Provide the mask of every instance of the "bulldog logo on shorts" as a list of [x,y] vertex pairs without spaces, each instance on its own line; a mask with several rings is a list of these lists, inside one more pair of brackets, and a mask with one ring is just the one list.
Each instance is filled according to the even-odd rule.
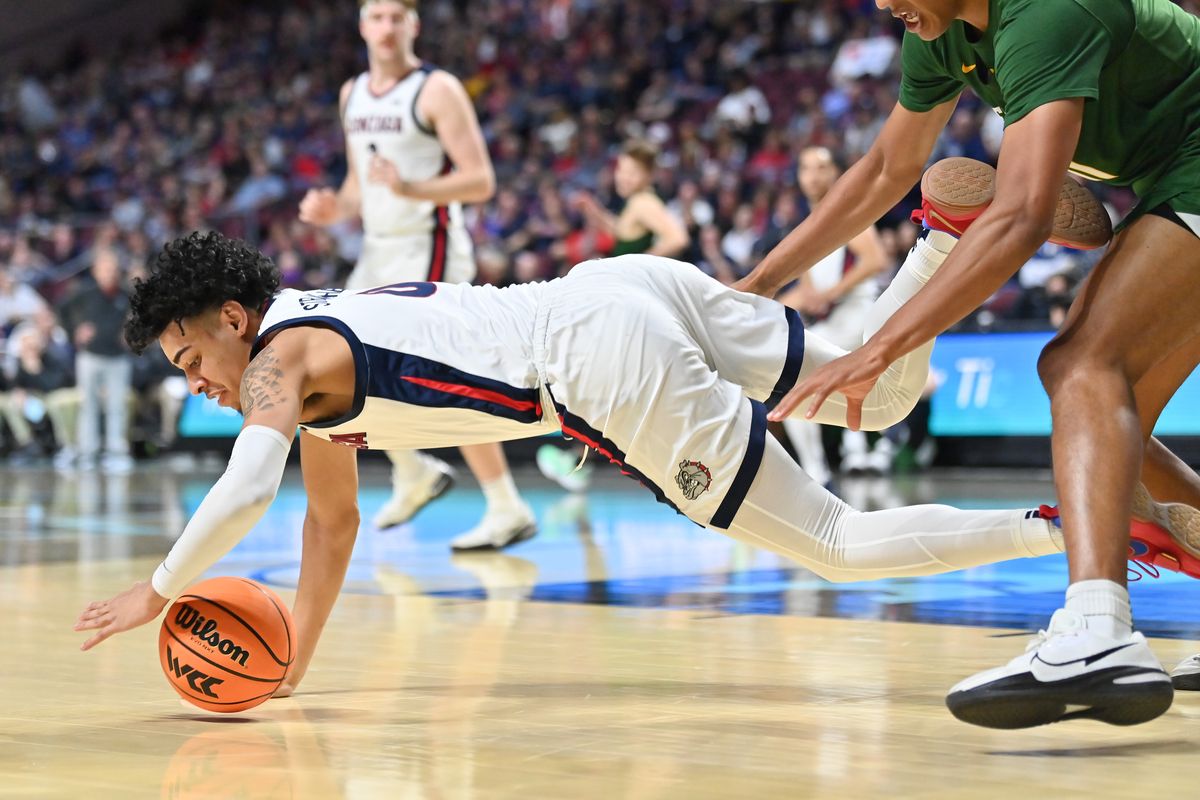
[[679,471],[675,479],[678,486],[685,498],[693,501],[710,488],[712,481],[712,475],[708,468],[702,463],[698,461],[685,460],[679,462]]

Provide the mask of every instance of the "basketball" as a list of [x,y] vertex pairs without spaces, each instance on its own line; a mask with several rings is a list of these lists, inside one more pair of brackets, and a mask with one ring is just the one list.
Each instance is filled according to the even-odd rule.
[[251,580],[232,577],[218,577],[195,584],[170,607],[160,629],[159,641],[160,661],[168,681],[179,695],[199,708],[215,712],[230,713],[253,708],[268,699],[285,679],[296,649],[294,627],[289,611],[281,599],[269,589]]

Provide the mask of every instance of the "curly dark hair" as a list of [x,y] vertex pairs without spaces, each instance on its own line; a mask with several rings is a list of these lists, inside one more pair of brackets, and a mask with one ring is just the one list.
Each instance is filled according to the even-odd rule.
[[151,268],[147,279],[135,281],[131,302],[131,313],[125,325],[125,339],[134,352],[140,354],[171,324],[221,306],[226,301],[233,300],[250,309],[257,309],[279,289],[280,273],[271,260],[241,240],[229,239],[216,232],[194,232],[164,245]]

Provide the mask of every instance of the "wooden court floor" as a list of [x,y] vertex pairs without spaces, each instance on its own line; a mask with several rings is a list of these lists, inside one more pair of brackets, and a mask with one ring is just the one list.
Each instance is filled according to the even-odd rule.
[[[1035,791],[1039,797],[1154,797],[1190,795],[1200,743],[1200,697],[1180,697],[1165,718],[1130,730],[1083,722],[1019,732],[994,732],[959,724],[943,708],[944,691],[961,677],[1016,655],[1024,641],[1009,628],[930,623],[947,606],[990,607],[978,600],[1002,584],[1037,600],[1059,575],[1010,572],[844,594],[677,518],[629,484],[602,481],[582,513],[528,475],[521,480],[542,519],[542,536],[503,555],[451,557],[444,545],[479,510],[471,491],[457,490],[408,530],[385,534],[363,529],[349,583],[299,695],[235,715],[211,715],[181,705],[165,682],[155,658],[156,627],[148,626],[81,654],[70,624],[81,605],[146,577],[169,542],[162,529],[179,525],[213,477],[201,471],[142,470],[127,478],[0,474],[0,797],[27,798],[762,798],[991,798]],[[249,574],[273,583],[287,599],[301,509],[292,493],[213,574]],[[978,482],[935,478],[883,490],[905,500],[944,498],[966,504],[983,491],[1006,507],[1042,490],[1036,482],[989,478]],[[1190,616],[1161,615],[1157,653],[1170,664],[1200,649]],[[1168,580],[1146,596],[1148,608],[1180,607],[1196,597],[1186,582]],[[367,476],[363,511],[383,500],[383,475]],[[774,600],[742,606],[755,591]]]

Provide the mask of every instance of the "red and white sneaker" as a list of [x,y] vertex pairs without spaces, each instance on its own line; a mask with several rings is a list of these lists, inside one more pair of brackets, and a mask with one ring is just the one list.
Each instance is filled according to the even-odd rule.
[[[991,203],[995,194],[995,169],[986,163],[963,157],[953,157],[938,161],[926,170],[921,182],[922,207],[911,214],[912,221],[960,237],[969,226]],[[1071,178],[1066,176],[1061,189],[1049,242],[1081,250],[1094,249],[1106,245],[1112,238],[1112,223],[1104,207],[1089,191]]]
[[[1186,574],[1200,580],[1200,550],[1194,543],[1200,540],[1200,511],[1182,504],[1163,504],[1155,502],[1141,483],[1136,486],[1130,531],[1129,560],[1153,577],[1158,577],[1157,568]],[[1044,505],[1038,509],[1038,515],[1059,527],[1061,523],[1057,507]],[[1141,579],[1142,573],[1131,567],[1129,579],[1135,581]]]
[[1132,511],[1133,521],[1131,527],[1131,559],[1181,573],[1200,579],[1200,510],[1181,503],[1160,503],[1155,501],[1143,484],[1138,483],[1135,489]]

